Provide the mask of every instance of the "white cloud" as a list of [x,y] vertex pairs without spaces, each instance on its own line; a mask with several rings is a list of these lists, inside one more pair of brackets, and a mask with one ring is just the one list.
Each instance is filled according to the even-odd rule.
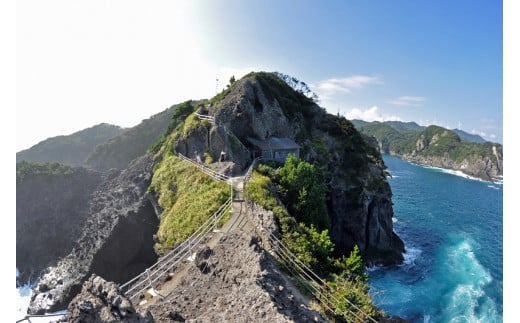
[[373,106],[373,107],[366,109],[353,108],[350,112],[345,113],[345,117],[350,120],[354,119],[358,119],[370,122],[373,121],[378,121],[382,122],[387,121],[404,121],[397,116],[385,114],[381,112],[377,106]]
[[333,78],[321,81],[317,85],[311,84],[310,87],[315,89],[318,94],[323,95],[332,95],[338,93],[348,93],[352,91],[352,89],[357,89],[362,88],[367,85],[373,84],[377,84],[381,83],[379,77],[372,76],[358,75],[353,76],[344,78]]
[[478,135],[485,139],[488,139],[493,140],[497,138],[496,134],[488,133],[481,131],[475,130],[477,129],[472,129],[470,133]]
[[419,96],[401,96],[397,98],[387,101],[387,103],[395,105],[406,106],[421,106],[421,103],[425,101],[427,99],[426,98]]

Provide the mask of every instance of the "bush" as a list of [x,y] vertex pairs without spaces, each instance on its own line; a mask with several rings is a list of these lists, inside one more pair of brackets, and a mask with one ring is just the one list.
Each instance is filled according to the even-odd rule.
[[372,299],[369,293],[369,287],[364,283],[359,281],[346,279],[341,276],[335,276],[333,280],[326,282],[331,291],[333,297],[339,301],[334,307],[335,313],[333,314],[336,319],[345,322],[366,322],[366,318],[365,313],[378,321],[381,317],[381,311],[373,305]]
[[288,207],[290,213],[295,215],[296,219],[303,222],[309,226],[313,225],[322,230],[330,228],[330,222],[325,203],[326,187],[320,170],[309,163],[297,158],[294,154],[289,154],[283,166],[277,170],[278,187],[283,201]]
[[[376,319],[380,317],[380,312],[372,303],[367,283],[368,277],[357,245],[349,256],[336,259],[332,257],[334,245],[330,238],[328,230],[318,230],[312,223],[308,225],[302,221],[292,216],[276,197],[276,186],[266,174],[274,175],[279,182],[284,182],[288,187],[297,183],[309,184],[301,176],[311,169],[293,156],[289,158],[285,165],[276,170],[271,166],[259,164],[245,188],[245,197],[261,205],[268,210],[272,210],[280,225],[281,239],[284,245],[301,261],[316,274],[325,279],[331,293],[339,302],[335,304],[329,304],[335,308],[335,313],[327,312],[325,308],[321,309],[339,321],[356,322],[356,317],[348,311],[352,311],[361,317],[365,316],[350,303],[352,303]],[[300,286],[307,286],[310,282],[302,282]],[[303,165],[299,172],[298,165]],[[302,197],[301,193],[297,197]]]

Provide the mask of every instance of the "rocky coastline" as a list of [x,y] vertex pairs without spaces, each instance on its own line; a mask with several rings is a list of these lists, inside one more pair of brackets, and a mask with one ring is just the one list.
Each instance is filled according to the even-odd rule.
[[470,177],[484,181],[495,183],[499,183],[502,182],[503,167],[503,162],[501,158],[493,159],[488,157],[474,156],[465,159],[460,162],[457,162],[451,159],[447,154],[444,156],[424,156],[409,154],[400,155],[394,154],[398,157],[408,162],[409,162],[424,166],[435,167],[453,171],[460,172]]

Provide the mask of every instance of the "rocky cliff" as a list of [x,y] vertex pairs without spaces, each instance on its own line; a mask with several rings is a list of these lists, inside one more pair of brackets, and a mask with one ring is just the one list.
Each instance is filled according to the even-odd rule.
[[503,173],[503,158],[501,145],[489,143],[479,144],[479,150],[470,151],[465,154],[461,154],[457,151],[447,148],[444,152],[432,153],[430,152],[436,149],[439,144],[447,137],[454,136],[445,130],[435,133],[430,137],[426,134],[421,134],[415,141],[415,146],[411,153],[402,154],[402,158],[418,164],[460,171],[470,176],[482,179],[488,181],[499,181]]
[[273,137],[290,138],[301,146],[300,157],[318,166],[324,171],[329,192],[327,196],[329,216],[332,224],[331,235],[338,254],[347,254],[358,244],[368,264],[394,264],[403,262],[404,244],[393,231],[391,192],[384,173],[384,164],[378,151],[366,143],[350,122],[343,118],[339,118],[330,114],[302,94],[295,91],[274,75],[269,73],[256,73],[237,81],[220,101],[212,102],[205,112],[214,119],[214,123],[202,122],[191,127],[191,131],[178,137],[173,149],[194,158],[196,152],[207,152],[216,160],[222,150],[226,151],[227,157],[238,165],[239,171],[251,162],[253,148],[248,138],[261,140]]
[[36,314],[63,309],[80,290],[83,282],[94,273],[112,281],[119,283],[130,279],[155,262],[157,258],[153,248],[153,236],[156,232],[158,224],[158,217],[147,193],[147,189],[151,180],[153,164],[153,158],[149,155],[145,155],[134,163],[127,169],[121,172],[113,172],[102,182],[89,201],[89,213],[79,237],[75,242],[71,252],[59,261],[56,266],[49,267],[34,290],[28,312],[32,314]]
[[487,181],[499,181],[503,173],[503,160],[502,145],[496,143],[486,142],[478,136],[469,134],[459,130],[451,130],[438,126],[420,127],[414,123],[392,122],[365,122],[358,120],[354,120],[357,129],[368,136],[373,136],[377,141],[380,151],[393,155],[418,164],[459,171],[471,176]]
[[92,194],[102,180],[102,174],[79,167],[73,168],[56,164],[35,164],[22,162],[17,165],[16,208],[16,265],[20,273],[17,284],[25,284],[29,281],[35,281],[47,266],[55,265],[58,259],[66,255],[72,250],[73,244],[79,234],[88,214],[88,203]]

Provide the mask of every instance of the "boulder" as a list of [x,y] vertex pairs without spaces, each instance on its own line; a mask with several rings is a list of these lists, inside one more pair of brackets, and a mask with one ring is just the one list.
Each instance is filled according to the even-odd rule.
[[137,313],[130,300],[120,293],[117,286],[114,282],[110,282],[97,275],[92,275],[83,285],[80,293],[73,298],[68,307],[66,317],[61,320],[61,322],[101,322],[149,323],[154,321],[149,311],[142,314]]

